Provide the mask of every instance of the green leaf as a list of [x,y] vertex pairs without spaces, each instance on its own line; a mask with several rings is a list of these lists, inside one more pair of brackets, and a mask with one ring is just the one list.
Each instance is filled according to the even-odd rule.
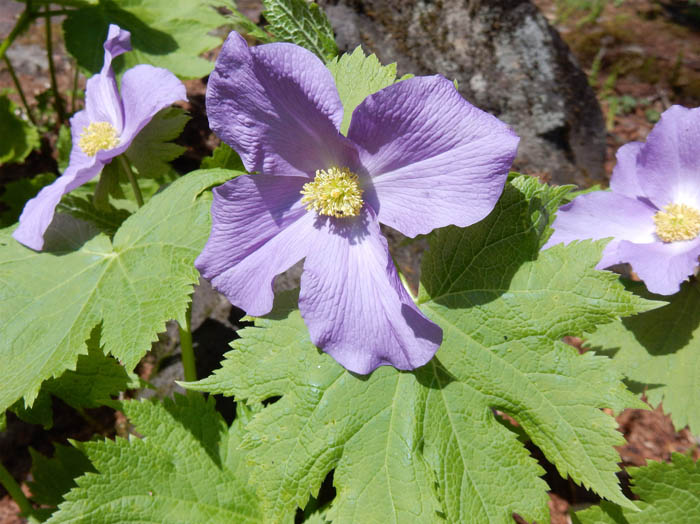
[[201,165],[202,169],[218,168],[234,170],[235,171],[245,171],[242,161],[237,153],[229,146],[223,142],[213,150],[212,156],[203,158]]
[[43,173],[30,178],[24,178],[8,183],[5,187],[5,191],[0,196],[0,201],[7,209],[0,214],[0,227],[5,227],[17,222],[25,204],[28,200],[36,196],[40,189],[54,181],[56,177],[53,173]]
[[[0,355],[4,368],[13,371],[5,375],[0,393],[0,411],[23,397],[30,407],[43,381],[75,367],[78,356],[87,353],[86,340],[95,326],[102,322],[101,344],[106,352],[122,361],[128,370],[133,369],[167,321],[173,318],[182,321],[198,273],[193,264],[209,235],[211,194],[205,189],[231,178],[232,171],[212,170],[195,172],[179,179],[149,201],[146,205],[124,222],[112,241],[102,233],[87,240],[86,236],[95,234],[88,229],[84,231],[81,248],[71,252],[34,252],[10,238],[11,229],[0,230],[0,319]],[[74,243],[82,240],[78,231],[66,236]]]
[[174,174],[174,170],[169,162],[180,156],[185,151],[185,147],[170,142],[179,136],[190,118],[181,107],[170,107],[162,110],[142,129],[129,147],[125,154],[130,161],[136,168],[140,177],[161,178],[165,176]]
[[282,521],[316,494],[326,474],[333,469],[337,495],[327,516],[332,522],[375,521],[378,514],[389,522],[511,522],[514,511],[528,520],[547,521],[547,486],[540,478],[543,472],[512,431],[495,419],[493,408],[510,414],[562,473],[612,499],[628,506],[615,477],[619,458],[613,446],[624,442],[614,420],[600,409],[643,405],[626,388],[607,358],[578,352],[560,341],[564,335],[578,335],[590,327],[659,305],[628,293],[613,274],[594,270],[604,244],[588,242],[538,252],[549,232],[548,224],[569,188],[550,188],[527,176],[513,180],[489,218],[467,229],[447,228],[432,234],[430,249],[424,254],[422,309],[445,330],[443,343],[434,360],[410,374],[383,366],[368,376],[352,375],[312,345],[293,296],[283,295],[272,315],[243,330],[220,370],[189,387],[257,402],[282,396],[255,416],[244,440],[260,497],[273,518]]
[[144,438],[119,439],[85,443],[80,446],[90,459],[98,473],[89,473],[77,479],[78,487],[69,492],[64,503],[49,521],[53,524],[75,522],[102,524],[110,522],[129,523],[158,522],[194,524],[260,523],[262,519],[256,498],[249,485],[245,452],[239,451],[241,424],[239,419],[229,429],[215,409],[212,397],[207,402],[199,394],[187,397],[177,396],[174,402],[168,399],[161,403],[131,401],[123,403],[123,411]]
[[627,318],[602,327],[588,337],[586,345],[611,356],[616,367],[631,380],[648,385],[646,396],[651,404],[657,405],[663,402],[664,411],[670,414],[675,427],[679,430],[689,424],[692,434],[700,434],[700,399],[697,394],[700,381],[700,294],[700,283],[696,280],[691,283],[683,283],[680,292],[670,297],[650,294],[641,283],[634,288],[643,297],[671,300],[668,305],[635,317]]
[[606,502],[599,507],[594,507],[575,513],[573,517],[574,522],[580,524],[656,524],[664,522],[679,524],[694,524],[700,521],[700,464],[690,457],[674,452],[671,456],[671,463],[649,462],[646,466],[627,468],[631,478],[631,490],[642,500],[635,502],[636,511],[620,508]]
[[102,203],[101,209],[97,209],[91,199],[71,194],[64,196],[57,207],[57,211],[67,213],[74,217],[90,223],[112,238],[116,232],[124,221],[132,214],[128,211],[123,209],[118,209],[108,202]]
[[99,345],[102,330],[95,328],[86,343],[89,353],[78,357],[75,371],[71,370],[65,371],[59,378],[47,380],[42,387],[42,391],[57,397],[76,409],[91,408],[112,404],[111,397],[127,389],[139,387],[140,383],[137,376],[130,373],[112,357],[105,356]]
[[367,57],[359,46],[350,54],[345,54],[330,61],[327,65],[333,76],[344,108],[344,114],[341,126],[341,133],[346,134],[349,127],[352,114],[355,108],[368,96],[394,83],[396,79],[396,64],[382,65],[374,54]]
[[52,458],[46,457],[31,448],[29,450],[32,460],[32,474],[33,480],[28,483],[31,490],[33,502],[45,506],[51,506],[51,509],[43,508],[41,510],[47,518],[64,499],[64,495],[71,489],[76,486],[75,479],[87,472],[96,472],[88,459],[80,450],[73,447],[54,443],[55,452]]
[[275,36],[277,40],[294,43],[308,49],[324,60],[330,60],[339,53],[335,43],[333,30],[326,16],[316,3],[303,0],[263,0],[264,9],[263,14],[268,23],[266,29]]
[[38,131],[35,127],[16,115],[17,107],[4,93],[0,97],[0,136],[2,136],[2,140],[0,140],[0,164],[22,162],[32,151],[40,146],[40,140]]
[[210,74],[214,64],[199,56],[221,44],[221,39],[208,33],[227,23],[226,19],[215,10],[210,1],[204,0],[121,0],[117,1],[101,0],[97,6],[84,7],[71,12],[64,21],[63,25],[66,48],[82,67],[93,73],[100,71],[103,63],[103,43],[106,37],[109,24],[114,23],[131,32],[132,51],[117,58],[114,63],[116,71],[120,72],[141,63],[145,63],[168,69],[181,78],[198,78]]
[[75,409],[94,408],[104,405],[115,406],[112,397],[125,390],[140,387],[138,376],[130,373],[112,357],[105,356],[99,346],[101,331],[98,326],[92,332],[87,342],[88,354],[78,356],[75,370],[65,371],[60,377],[49,379],[43,383],[39,394],[31,408],[26,408],[22,399],[18,400],[10,409],[23,420],[30,423],[43,425],[47,429],[53,425],[53,410],[51,396],[56,396]]

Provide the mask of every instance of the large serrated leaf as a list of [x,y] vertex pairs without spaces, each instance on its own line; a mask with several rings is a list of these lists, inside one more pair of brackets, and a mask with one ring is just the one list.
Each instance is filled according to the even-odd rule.
[[70,12],[63,23],[65,41],[67,50],[78,62],[80,66],[95,74],[101,69],[103,61],[103,45],[109,24],[113,23],[131,32],[132,51],[117,58],[114,62],[116,71],[122,71],[142,62],[165,68],[182,78],[197,78],[210,74],[214,64],[199,55],[221,44],[221,39],[209,34],[212,30],[227,23],[227,19],[214,10],[213,1],[203,0],[120,0],[116,2],[108,0],[100,0],[99,5],[84,7]]
[[77,522],[89,524],[160,522],[174,524],[204,524],[259,523],[261,519],[256,498],[248,484],[248,471],[244,453],[238,449],[242,432],[240,419],[229,428],[215,410],[213,398],[206,401],[199,395],[185,397],[179,396],[173,401],[167,399],[162,403],[131,401],[123,403],[123,411],[142,437],[80,444],[97,471],[76,479],[78,487],[69,492],[59,509],[48,522],[52,524]]
[[263,0],[264,9],[263,13],[268,23],[267,30],[275,36],[277,40],[294,43],[308,49],[324,60],[331,60],[338,52],[334,37],[333,30],[326,16],[316,3],[303,0]]
[[653,406],[663,402],[664,411],[670,414],[675,427],[679,430],[688,424],[693,434],[700,434],[700,399],[697,386],[700,382],[700,283],[696,280],[691,283],[683,283],[680,292],[671,297],[652,295],[641,285],[635,287],[642,296],[670,300],[667,306],[604,326],[588,337],[587,345],[611,356],[618,370],[632,380],[647,385],[646,396]]
[[[232,177],[232,171],[212,170],[192,173],[176,181],[123,223],[111,242],[106,235],[100,234],[88,240],[76,251],[60,253],[34,252],[11,238],[11,229],[0,230],[0,319],[0,355],[4,368],[13,371],[5,375],[0,393],[0,412],[22,397],[27,405],[31,405],[43,381],[75,367],[78,356],[87,352],[86,340],[95,326],[102,322],[101,344],[106,352],[121,360],[128,369],[133,369],[169,318],[182,319],[198,274],[193,264],[209,235],[211,194],[203,191]],[[76,242],[79,231],[69,237]],[[89,228],[82,233],[95,235]]]
[[575,513],[572,520],[576,524],[657,524],[662,523],[685,524],[695,524],[700,521],[700,463],[694,461],[691,457],[673,452],[670,463],[650,462],[644,467],[628,468],[632,491],[641,499],[635,503],[637,511],[621,508],[609,502]]
[[255,328],[244,329],[219,371],[189,388],[232,395],[255,402],[278,396],[283,398],[260,412],[249,425],[245,441],[259,493],[273,520],[285,521],[317,491],[326,474],[333,468],[337,495],[327,516],[335,522],[388,522],[434,522],[444,517],[449,522],[512,522],[513,512],[529,520],[547,521],[546,485],[539,477],[542,471],[513,433],[494,419],[493,408],[509,413],[563,474],[624,505],[632,504],[621,494],[616,477],[618,456],[613,447],[623,441],[614,420],[600,409],[642,405],[626,388],[606,357],[579,354],[560,340],[563,336],[580,334],[591,326],[658,306],[625,290],[614,274],[594,270],[604,243],[585,242],[538,252],[548,233],[548,223],[568,189],[547,187],[528,177],[519,177],[509,184],[493,212],[483,221],[467,229],[447,228],[433,234],[429,251],[424,256],[421,298],[423,310],[444,329],[444,341],[434,360],[411,374],[384,367],[363,378],[349,373],[310,343],[308,333],[291,297],[268,318],[258,320]]
[[100,328],[95,328],[86,342],[88,354],[78,356],[75,370],[67,370],[60,377],[49,379],[42,384],[40,393],[30,409],[25,408],[21,398],[11,408],[19,417],[28,422],[42,425],[47,428],[53,426],[53,413],[51,396],[56,396],[75,409],[94,408],[103,405],[113,405],[112,396],[131,388],[138,388],[140,384],[137,376],[130,373],[112,357],[105,356],[99,346],[101,332]]

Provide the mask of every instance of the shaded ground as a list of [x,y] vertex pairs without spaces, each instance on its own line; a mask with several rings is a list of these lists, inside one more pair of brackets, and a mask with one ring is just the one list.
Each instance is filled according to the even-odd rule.
[[[619,7],[609,1],[595,22],[581,23],[591,12],[577,11],[568,14],[561,8],[573,4],[576,0],[534,0],[562,34],[595,88],[606,115],[608,125],[606,170],[609,176],[613,169],[615,152],[624,143],[645,138],[660,113],[675,102],[689,107],[700,106],[700,27],[682,11],[683,2],[668,4],[646,0],[626,0]],[[96,428],[68,408],[58,406],[56,417],[58,427],[48,433],[35,426],[10,420],[12,435],[2,434],[0,441],[0,458],[18,478],[26,479],[29,471],[28,446],[50,455],[52,441],[64,442],[67,437],[85,440],[96,431],[106,436],[113,436],[119,429],[120,417],[111,412],[99,412],[100,427]],[[672,451],[686,452],[692,449],[696,460],[700,454],[697,440],[686,430],[675,432],[669,419],[659,407],[653,411],[627,410],[616,418],[628,443],[618,448],[622,465],[644,466],[646,460],[668,460]],[[46,93],[50,86],[44,44],[43,21],[17,41],[10,56],[33,107],[38,114],[47,101]],[[208,129],[204,108],[205,81],[201,80],[186,81],[189,102],[183,105],[193,116],[180,141],[188,150],[175,164],[183,172],[194,169],[219,141]],[[570,523],[568,512],[571,505],[576,509],[596,501],[595,497],[559,476],[549,466],[547,479],[554,488],[550,502],[553,524]],[[56,123],[48,121],[41,151],[33,153],[24,165],[0,167],[0,188],[10,180],[57,170],[54,153]],[[76,76],[73,61],[66,56],[62,43],[59,20],[54,23],[54,54],[60,91],[70,100]],[[421,244],[413,244],[399,253],[396,259],[411,281],[417,281]],[[0,0],[0,39],[8,33],[23,5],[11,0]],[[6,496],[0,500],[0,524],[12,524],[23,522],[17,515],[17,506]],[[254,18],[260,15],[258,0],[239,0],[238,5]],[[151,377],[157,363],[149,356],[141,365],[142,375]],[[12,86],[11,79],[4,67],[0,67],[0,89]],[[218,318],[217,329],[226,329],[226,318]],[[85,79],[78,74],[76,88],[83,89]],[[395,236],[391,242],[395,246],[403,241]]]

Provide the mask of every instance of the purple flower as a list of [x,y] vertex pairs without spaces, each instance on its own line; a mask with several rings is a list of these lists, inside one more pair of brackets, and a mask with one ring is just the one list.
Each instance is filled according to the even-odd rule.
[[149,65],[138,65],[125,72],[122,78],[120,95],[111,65],[112,59],[131,49],[129,32],[111,24],[104,46],[105,52],[102,70],[87,81],[85,109],[71,117],[72,147],[69,165],[63,174],[52,184],[42,189],[36,197],[27,202],[19,220],[20,224],[13,234],[14,239],[33,249],[41,250],[44,243],[43,235],[53,219],[56,207],[62,196],[98,175],[104,166],[117,156],[125,152],[138,134],[157,112],[178,100],[186,100],[185,86],[169,71]]
[[567,243],[574,240],[612,238],[603,251],[603,257],[596,267],[601,270],[619,263],[629,263],[651,292],[667,295],[677,292],[682,282],[696,270],[700,251],[700,108],[690,109],[673,105],[661,117],[650,133],[646,143],[634,142],[621,147],[617,154],[617,163],[610,182],[611,192],[596,192],[579,196],[561,208],[553,225],[555,231],[544,248],[562,242]]
[[347,137],[338,132],[344,111],[331,73],[313,54],[295,45],[279,43],[249,48],[241,36],[232,32],[224,45],[208,84],[207,110],[211,128],[239,153],[248,171],[260,173],[236,178],[214,190],[212,233],[195,266],[233,303],[254,316],[265,315],[273,306],[272,279],[305,257],[298,305],[314,343],[351,371],[366,374],[383,364],[411,370],[430,361],[442,341],[442,330],[423,316],[401,284],[378,223],[382,222],[412,237],[451,224],[466,226],[483,219],[492,209],[501,194],[519,139],[505,124],[467,103],[443,76],[418,77],[402,81],[366,98],[354,111]]

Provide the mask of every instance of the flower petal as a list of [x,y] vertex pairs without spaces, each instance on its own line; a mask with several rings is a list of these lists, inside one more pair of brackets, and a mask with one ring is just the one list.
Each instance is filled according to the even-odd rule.
[[126,71],[123,76],[121,86],[121,93],[125,115],[123,131],[121,137],[122,144],[131,143],[133,139],[154,116],[157,112],[179,100],[187,100],[185,85],[173,74],[165,69],[143,64],[134,67]]
[[591,239],[595,240],[610,237],[620,240],[626,240],[639,243],[656,242],[653,214],[657,211],[654,207],[640,200],[617,194],[613,192],[598,191],[576,197],[573,201],[560,208],[553,224],[554,232],[543,249],[562,242],[567,244],[573,240]]
[[240,154],[247,171],[275,175],[308,175],[334,165],[354,167],[356,153],[351,143],[338,132],[344,110],[330,72],[316,56],[301,47],[284,43],[267,44],[250,48],[239,34],[232,32],[225,42],[208,83],[206,101],[208,118],[213,131]]
[[610,189],[617,194],[632,197],[630,198],[646,197],[644,191],[639,184],[637,163],[642,150],[645,145],[643,142],[630,142],[620,147],[616,154],[616,162],[610,182]]
[[639,183],[649,199],[659,208],[671,203],[687,204],[700,209],[700,155],[697,148],[700,143],[700,108],[690,109],[679,106],[672,106],[662,114],[661,118],[651,131],[638,160],[639,176]]
[[120,134],[123,128],[124,120],[123,108],[117,87],[114,73],[111,66],[112,60],[123,53],[131,50],[129,31],[124,30],[111,23],[108,32],[108,36],[104,43],[104,60],[101,72],[88,79],[86,86],[86,109],[90,122],[107,122],[112,124]]
[[617,256],[620,262],[627,262],[651,292],[664,295],[674,294],[679,291],[681,283],[693,274],[698,265],[698,257],[700,257],[700,237],[693,240],[669,243],[657,242],[643,244],[621,241],[617,247]]
[[366,98],[354,111],[348,137],[361,146],[360,159],[366,170],[372,175],[376,201],[369,190],[366,197],[378,214],[379,220],[409,236],[427,233],[436,228],[452,224],[464,227],[483,219],[493,208],[503,189],[509,169],[515,157],[519,139],[511,129],[496,118],[476,108],[459,95],[451,82],[440,76],[410,78],[388,87]]
[[212,231],[203,251],[195,261],[195,265],[204,277],[210,280],[215,288],[225,295],[232,303],[254,316],[264,315],[271,310],[273,303],[272,283],[275,276],[285,271],[305,256],[315,231],[313,226],[314,214],[308,212],[299,204],[301,187],[308,179],[297,177],[278,177],[263,175],[240,176],[215,189],[212,207]]
[[299,308],[309,330],[312,341],[350,371],[362,374],[368,374],[380,365],[391,365],[399,369],[410,370],[427,363],[437,351],[442,339],[442,330],[423,316],[401,284],[377,220],[371,209],[366,207],[361,216],[346,224],[339,222],[350,219],[333,219],[317,220],[318,236],[315,247],[307,254],[302,275]]
[[63,174],[50,185],[41,189],[37,196],[27,202],[19,219],[19,226],[13,233],[13,237],[22,244],[36,250],[42,250],[44,243],[44,233],[52,221],[55,213],[55,209],[63,196],[72,190],[90,180],[100,173],[105,163],[101,156],[91,157],[84,154],[77,145],[81,130],[88,124],[88,116],[86,111],[82,111],[71,117],[71,127],[73,142],[69,165]]

